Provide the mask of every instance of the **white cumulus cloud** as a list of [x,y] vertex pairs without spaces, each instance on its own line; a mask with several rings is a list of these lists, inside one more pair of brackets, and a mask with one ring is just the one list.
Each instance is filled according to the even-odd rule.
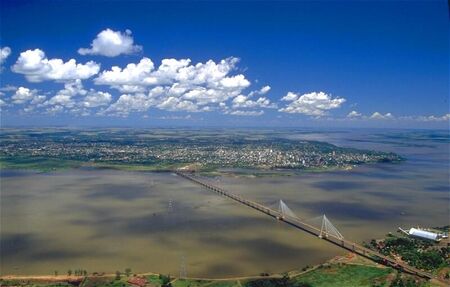
[[394,119],[394,116],[390,113],[388,113],[384,114],[384,115],[378,112],[374,112],[369,118],[375,120],[379,120]]
[[296,94],[292,92],[288,92],[286,96],[285,96],[280,100],[285,101],[293,101],[297,100],[299,96]]
[[231,77],[226,77],[221,80],[220,83],[223,87],[228,88],[234,88],[247,87],[251,84],[250,83],[246,78],[245,80],[245,76],[241,74]]
[[80,79],[86,79],[98,73],[100,69],[100,65],[92,61],[90,61],[84,64],[77,64],[76,59],[71,59],[65,63],[62,59],[48,59],[43,51],[39,49],[35,49],[33,50],[29,50],[22,52],[16,62],[12,67],[12,71],[17,73],[24,74],[28,81],[33,82],[39,82],[47,80],[66,81]]
[[421,120],[426,121],[450,121],[450,114],[448,113],[442,116],[430,116],[420,117]]
[[87,95],[83,100],[82,102],[82,106],[86,108],[93,108],[107,105],[111,102],[112,98],[112,96],[110,93],[98,91],[90,90]]
[[151,59],[144,57],[138,64],[130,63],[126,67],[122,69],[118,66],[114,66],[108,71],[104,71],[93,81],[98,85],[110,85],[116,88],[122,85],[133,86],[142,86],[154,84],[156,83],[156,80],[150,75],[154,68],[154,65]]
[[109,85],[113,87],[117,87],[121,85],[146,86],[165,85],[172,85],[176,83],[188,89],[198,86],[202,86],[206,88],[213,88],[227,90],[242,89],[248,87],[251,83],[241,74],[234,76],[227,75],[234,69],[238,59],[232,57],[224,59],[217,63],[211,60],[204,63],[191,64],[191,59],[163,59],[159,67],[156,69],[151,59],[144,57],[138,64],[130,63],[123,69],[117,66],[112,67],[110,71],[104,71],[93,81],[99,85]]
[[362,114],[354,110],[352,111],[351,112],[347,114],[347,118],[358,118],[362,117]]
[[231,115],[242,116],[260,116],[264,114],[264,111],[262,110],[257,111],[239,110],[233,110],[235,111],[231,111],[227,113]]
[[17,87],[12,85],[7,85],[3,87],[0,87],[0,92],[7,92],[16,91],[17,89]]
[[74,108],[78,102],[73,97],[80,96],[84,96],[87,94],[87,90],[85,90],[80,80],[75,80],[75,81],[64,83],[64,89],[58,91],[55,96],[54,96],[45,102],[44,105],[49,106],[58,106],[61,108],[57,109],[54,107],[50,107],[51,110],[55,112],[61,110],[65,108]]
[[288,92],[286,96],[280,100],[291,102],[289,104],[279,110],[279,111],[283,112],[292,113],[298,113],[313,116],[321,116],[326,115],[328,110],[339,108],[346,100],[343,98],[333,98],[329,95],[323,92],[315,92],[304,94],[300,96],[292,92]]
[[6,59],[11,53],[11,49],[8,47],[0,47],[0,67],[3,64]]
[[100,32],[92,42],[89,48],[82,48],[78,49],[78,53],[82,55],[101,55],[109,57],[113,57],[118,56],[122,54],[131,54],[136,53],[142,51],[142,46],[134,45],[134,40],[132,36],[132,33],[129,29],[124,32],[118,31],[114,31],[110,29],[107,29]]
[[412,121],[427,122],[439,122],[450,121],[450,113],[449,115],[448,113],[441,116],[433,115],[423,116],[401,116],[397,118],[400,120]]
[[263,108],[276,108],[276,105],[271,103],[269,99],[265,97],[261,97],[256,100],[253,100],[249,99],[249,96],[239,95],[232,100],[232,106],[234,109],[245,108],[258,108],[256,107]]
[[[232,57],[217,62],[210,60],[204,63],[193,64],[190,59],[163,59],[157,68],[151,59],[144,57],[137,63],[131,63],[122,68],[115,66],[110,69],[101,73],[94,81],[96,85],[106,85],[125,93],[104,112],[117,113],[122,115],[127,113],[127,107],[124,103],[130,103],[128,111],[142,111],[151,107],[171,111],[187,111],[191,112],[202,111],[210,111],[219,109],[219,105],[241,95],[243,90],[250,86],[250,81],[242,74],[233,75],[232,72],[240,59]],[[247,99],[244,103],[237,103],[241,107],[258,107],[265,108],[272,105],[267,98],[260,98],[256,100]],[[270,90],[270,86],[265,86],[254,94],[265,94]],[[142,106],[138,108],[134,107],[134,102],[141,102]]]
[[31,101],[37,94],[37,90],[31,90],[27,88],[23,87],[19,87],[11,98],[14,104],[22,104],[26,102]]
[[[75,106],[75,102],[69,95],[60,93],[54,96],[45,103],[47,105],[59,107],[60,109],[67,108],[71,108]],[[56,108],[54,107],[50,108],[53,110]]]
[[77,80],[65,83],[64,88],[60,90],[52,97],[48,100],[44,102],[41,106],[47,108],[47,112],[54,113],[68,111],[75,114],[88,115],[90,109],[107,106],[112,100],[112,95],[107,92],[97,91],[93,89],[86,90],[83,86],[81,80]]
[[394,120],[398,122],[442,122],[450,120],[450,114],[445,114],[441,116],[435,115],[409,115],[395,116],[389,112],[383,114],[379,112],[374,112],[370,115],[365,115],[360,113],[356,111],[352,111],[344,118],[336,118],[336,120],[348,120],[371,121],[377,121],[390,120]]
[[194,112],[198,110],[198,107],[193,102],[185,100],[180,100],[179,98],[173,97],[169,97],[166,99],[161,103],[157,105],[157,107],[164,110],[173,111],[187,111]]
[[155,105],[154,99],[150,96],[143,93],[138,93],[136,94],[125,94],[121,95],[117,101],[111,105],[105,110],[100,112],[100,114],[110,114],[122,116],[126,116],[132,112],[144,112],[148,110],[151,106]]
[[263,87],[262,87],[259,92],[259,94],[263,95],[267,93],[271,90],[271,87],[267,85]]
[[271,89],[271,87],[267,85],[265,86],[264,86],[259,90],[250,92],[248,95],[250,97],[257,95],[264,95],[268,93]]

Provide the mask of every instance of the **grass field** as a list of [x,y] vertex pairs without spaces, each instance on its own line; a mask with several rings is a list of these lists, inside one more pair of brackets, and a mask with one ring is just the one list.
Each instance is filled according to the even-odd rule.
[[[156,287],[166,286],[181,287],[310,287],[358,287],[391,286],[391,282],[396,276],[396,271],[390,268],[382,268],[370,266],[351,264],[324,264],[323,266],[293,277],[249,279],[243,280],[234,279],[226,280],[211,280],[175,279],[157,275],[146,275],[147,286]],[[129,287],[134,286],[127,282],[129,278],[123,275],[118,281],[112,277],[100,277],[90,276],[81,283],[79,287]],[[0,282],[0,286],[71,286],[68,283],[59,281],[38,282],[31,280],[6,280]],[[425,282],[413,286],[432,286]],[[167,285],[170,281],[172,285]]]
[[82,163],[77,161],[63,160],[47,158],[37,157],[16,157],[14,158],[0,157],[0,169],[20,169],[33,170],[41,172],[45,172],[57,170],[61,170],[80,167]]
[[103,169],[111,169],[129,171],[165,171],[177,168],[183,166],[182,164],[152,164],[148,165],[134,164],[110,163],[106,162],[86,162],[71,160],[36,157],[0,157],[0,169],[13,169],[32,170],[40,172],[59,171],[74,168],[85,167],[89,167]]
[[177,280],[171,285],[174,287],[204,287],[202,286],[209,287],[238,287],[242,285],[239,285],[238,281],[233,280],[229,281],[210,281],[190,280]]
[[360,287],[370,287],[375,286],[378,282],[378,286],[390,286],[383,284],[388,281],[388,277],[393,273],[393,270],[389,268],[382,268],[359,265],[348,265],[329,265],[329,267],[322,267],[295,278],[293,279],[297,282],[308,283],[312,286],[323,287],[339,287],[344,286],[353,287],[351,286]]

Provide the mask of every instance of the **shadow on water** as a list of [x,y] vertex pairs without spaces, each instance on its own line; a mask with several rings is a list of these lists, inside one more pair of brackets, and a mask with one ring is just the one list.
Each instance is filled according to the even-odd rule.
[[319,201],[321,202],[310,203],[305,207],[315,212],[319,210],[321,212],[318,214],[326,214],[332,218],[348,220],[354,219],[363,220],[375,220],[379,221],[388,220],[396,220],[396,218],[400,216],[399,212],[393,209],[376,207],[360,202],[351,203],[331,201]]
[[[17,171],[0,171],[2,179],[1,211],[2,221],[2,235],[0,241],[2,252],[0,269],[5,273],[22,273],[47,274],[55,269],[64,270],[80,266],[91,271],[114,271],[129,267],[138,272],[151,271],[178,274],[180,264],[180,253],[185,254],[189,275],[214,276],[258,274],[262,272],[280,272],[318,263],[341,252],[312,237],[292,229],[243,206],[205,190],[169,173],[133,172],[84,169],[42,174]],[[357,167],[349,171],[335,171],[319,173],[294,173],[288,176],[273,175],[259,178],[246,178],[222,177],[217,184],[259,202],[277,202],[281,197],[299,215],[309,218],[325,213],[352,240],[361,241],[382,236],[400,226],[434,225],[448,222],[448,145],[433,140],[434,149],[416,146],[412,139],[409,147],[398,149],[397,145],[383,144],[383,150],[400,151],[408,160],[398,164],[372,164]],[[348,143],[354,133],[336,133],[329,136],[336,142]],[[362,142],[351,142],[362,148],[372,148]],[[358,131],[356,138],[369,137]],[[308,134],[311,140],[315,134]],[[321,138],[329,135],[321,133]]]
[[111,184],[96,184],[98,185],[93,185],[89,192],[84,195],[87,199],[94,200],[105,198],[111,198],[119,200],[134,200],[146,197],[152,192],[152,188],[150,185],[140,184],[131,185]]
[[426,190],[434,192],[443,192],[447,193],[450,192],[450,185],[436,185],[434,186],[426,187]]
[[364,184],[356,182],[342,181],[319,181],[321,182],[317,182],[313,183],[313,186],[322,189],[326,191],[341,190],[339,191],[351,190],[362,189],[364,186]]

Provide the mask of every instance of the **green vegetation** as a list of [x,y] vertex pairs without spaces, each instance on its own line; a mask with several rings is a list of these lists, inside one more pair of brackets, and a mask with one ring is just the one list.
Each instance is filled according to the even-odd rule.
[[[419,287],[431,286],[427,282],[421,281],[416,278],[409,276],[398,275],[396,271],[390,268],[382,268],[370,266],[351,264],[325,264],[306,273],[301,273],[292,277],[287,274],[275,278],[269,276],[266,278],[240,280],[236,279],[224,280],[175,279],[165,275],[150,275],[134,277],[116,276],[90,276],[75,284],[81,287],[126,287],[137,286],[131,281],[134,279],[143,280],[143,285],[155,287],[249,287],[338,287],[350,287],[354,286],[361,287],[382,287]],[[32,281],[10,280],[0,282],[1,286],[34,286],[38,287],[49,286],[69,286],[69,282],[50,282],[46,284],[42,282]]]
[[165,287],[166,286],[171,286],[169,285],[172,279],[171,279],[170,275],[166,275],[160,274],[158,275],[150,275],[146,276],[147,281],[153,284],[153,285]]
[[17,286],[38,287],[72,287],[75,286],[68,282],[41,282],[30,280],[0,280],[0,286]]
[[0,169],[15,169],[32,170],[40,172],[46,172],[64,170],[83,167],[89,167],[103,169],[111,169],[129,171],[160,171],[171,170],[183,166],[182,164],[174,165],[175,164],[168,165],[158,164],[151,165],[129,164],[116,163],[96,162],[85,162],[73,160],[26,156],[20,156],[10,157],[0,156]]
[[0,169],[27,169],[34,170],[42,172],[47,172],[55,170],[61,170],[73,168],[77,168],[82,166],[82,162],[75,161],[71,160],[66,160],[49,158],[41,157],[19,156],[12,157],[0,156]]
[[78,286],[87,287],[130,287],[131,285],[124,280],[115,280],[114,278],[102,277],[88,277]]
[[120,271],[116,271],[115,276],[115,280],[120,280],[121,278],[121,272]]
[[[359,265],[327,265],[307,273],[294,279],[296,284],[301,283],[310,285],[302,285],[305,286],[323,287],[344,286],[349,286],[362,287],[366,286],[370,287],[378,283],[384,283],[388,281],[387,278],[394,270],[387,268],[382,268]],[[301,285],[292,285],[295,286],[303,286]]]
[[450,267],[450,261],[449,256],[450,252],[450,248],[445,246],[439,246],[434,242],[420,239],[390,235],[383,240],[378,242],[373,239],[368,246],[369,248],[374,249],[387,256],[400,256],[402,260],[408,263],[408,264],[417,268],[433,272],[436,272],[440,269]]
[[[174,282],[173,283],[171,286],[176,287],[200,287],[206,285],[205,283],[209,281],[198,280],[184,279],[179,279]],[[224,286],[228,286],[230,285],[226,285]]]
[[163,275],[158,275],[154,274],[156,275],[150,275],[146,276],[147,281],[154,284],[155,285],[159,286],[163,284],[163,280],[162,282],[161,277]]
[[240,282],[234,281],[216,281],[218,282],[214,282],[207,286],[210,287],[239,287],[243,286],[238,283]]
[[[433,286],[429,284],[427,283],[429,282],[418,282],[412,278],[401,278],[403,277],[399,275],[401,274],[397,274],[396,278],[389,284],[389,287],[422,287]],[[375,285],[374,287],[383,286],[381,285]]]
[[309,286],[302,283],[297,282],[295,281],[297,280],[289,278],[286,274],[281,278],[277,278],[261,279],[253,280],[249,281],[244,284],[245,287],[270,287],[274,286],[285,287],[291,286],[300,287],[305,287]]
[[125,274],[128,278],[130,276],[132,272],[131,268],[126,268],[125,270]]
[[450,225],[445,225],[447,226],[437,227],[432,228],[435,229],[435,230],[440,232],[449,233],[450,231]]
[[159,278],[161,282],[161,287],[169,287],[173,286],[171,284],[171,279],[170,275],[165,276],[160,274],[159,277]]

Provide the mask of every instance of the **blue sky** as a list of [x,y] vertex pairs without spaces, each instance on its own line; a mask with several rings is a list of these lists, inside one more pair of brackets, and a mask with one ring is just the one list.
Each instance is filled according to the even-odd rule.
[[447,128],[449,121],[449,40],[448,9],[446,1],[413,1],[243,2],[60,1],[1,1],[1,92],[2,126],[24,125],[99,126],[134,126],[173,125],[198,126],[217,125],[240,126],[287,126],[416,127]]

